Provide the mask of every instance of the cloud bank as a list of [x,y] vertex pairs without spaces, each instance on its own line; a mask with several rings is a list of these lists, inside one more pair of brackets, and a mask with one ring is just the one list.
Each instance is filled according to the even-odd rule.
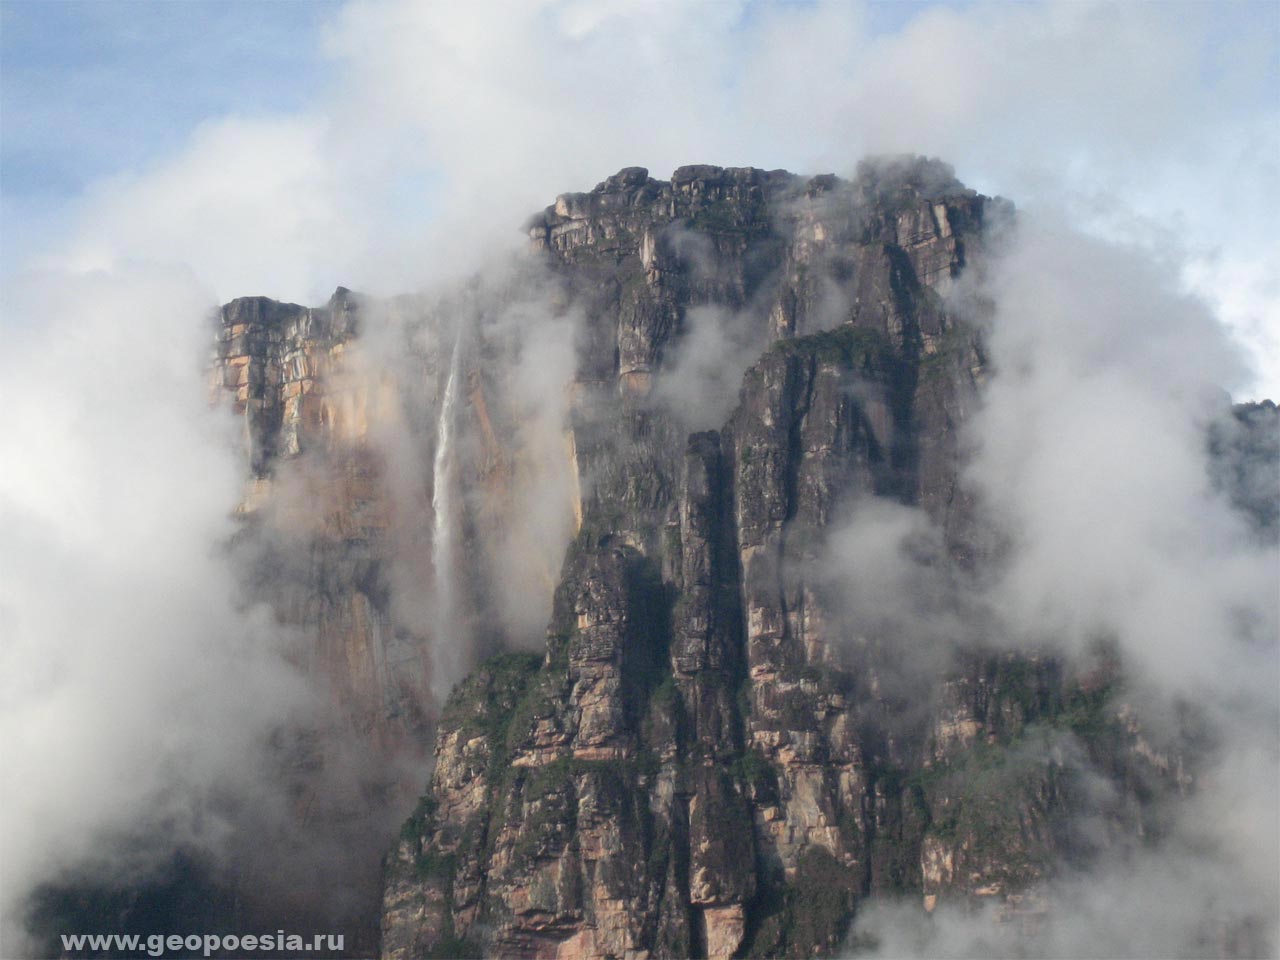
[[[4,626],[5,913],[31,885],[83,861],[104,836],[146,833],[137,811],[160,811],[166,834],[217,849],[222,824],[196,815],[207,797],[244,781],[244,761],[309,695],[275,651],[283,641],[263,616],[240,607],[221,556],[243,466],[227,425],[204,407],[202,321],[213,302],[251,293],[317,303],[339,282],[377,294],[417,289],[467,271],[519,243],[518,218],[625,165],[645,164],[660,175],[689,161],[846,172],[863,153],[902,150],[945,156],[971,185],[1034,205],[1052,202],[1088,233],[1131,242],[1122,250],[1055,228],[1020,239],[993,287],[1001,311],[991,337],[999,371],[977,432],[972,482],[1001,508],[1014,555],[991,600],[1021,636],[1055,631],[1080,640],[1112,630],[1154,679],[1194,695],[1246,690],[1239,726],[1265,731],[1274,703],[1259,686],[1274,668],[1273,554],[1242,546],[1238,521],[1207,486],[1198,430],[1213,413],[1207,387],[1280,391],[1277,241],[1264,200],[1276,185],[1275,19],[1255,5],[984,4],[926,7],[887,32],[861,4],[652,6],[639,3],[548,2],[480,7],[378,1],[341,7],[322,45],[333,83],[290,115],[209,117],[180,149],[143,170],[102,181],[74,202],[73,229],[32,254],[39,271],[6,286],[3,386],[14,420],[4,433],[0,501],[5,546],[0,618]],[[564,354],[534,343],[516,399],[553,434],[557,405],[548,399]],[[1243,361],[1207,309],[1174,295],[1181,277],[1198,288],[1253,350]],[[725,347],[727,329],[711,315],[693,329],[713,352]],[[1084,490],[1107,490],[1118,506],[1103,513]],[[551,485],[549,452],[530,453]],[[1098,270],[1105,284],[1078,282]]]
[[[982,318],[991,369],[977,416],[967,424],[965,484],[976,498],[978,514],[999,539],[975,574],[954,579],[937,565],[941,535],[921,510],[872,504],[833,537],[827,569],[851,605],[875,614],[858,628],[911,640],[919,649],[907,653],[932,669],[955,641],[1042,651],[1082,664],[1101,643],[1118,651],[1129,699],[1154,739],[1176,743],[1177,716],[1201,717],[1214,743],[1212,754],[1159,844],[1111,844],[1087,872],[1066,872],[1035,891],[1049,906],[1044,916],[1009,920],[1000,910],[945,902],[929,917],[918,904],[872,904],[859,916],[848,948],[854,956],[1154,956],[1263,955],[1280,937],[1280,838],[1275,813],[1280,801],[1280,549],[1216,482],[1209,438],[1212,424],[1231,418],[1221,389],[1241,363],[1239,351],[1204,302],[1178,292],[1174,272],[1142,250],[1092,238],[1051,219],[1024,215],[987,268],[979,287],[995,312]],[[1273,499],[1280,481],[1272,462],[1267,471]],[[971,290],[957,292],[958,304],[972,303]]]
[[534,211],[564,189],[581,189],[625,165],[646,165],[660,175],[690,161],[846,173],[863,154],[904,151],[944,156],[971,186],[1016,197],[1022,206],[1051,198],[1098,234],[1180,234],[1191,265],[1187,278],[1218,303],[1262,368],[1239,384],[1255,392],[1279,392],[1276,242],[1264,201],[1275,181],[1280,132],[1273,92],[1280,28],[1262,5],[1059,3],[912,7],[899,26],[876,22],[884,8],[848,3],[671,5],[658,17],[645,3],[544,2],[467,8],[405,2],[354,3],[341,8],[321,33],[332,81],[305,110],[289,115],[212,117],[194,132],[187,147],[140,174],[97,186],[80,202],[81,236],[48,252],[99,263],[135,256],[191,262],[222,299],[252,293],[318,303],[340,276],[351,288],[390,294],[417,287],[426,275],[468,268],[495,243],[517,244],[515,211]]
[[6,317],[18,319],[0,367],[10,419],[0,443],[0,521],[5,543],[0,578],[0,614],[2,618],[0,736],[2,740],[5,954],[16,955],[10,910],[34,883],[113,870],[114,840],[124,840],[142,874],[175,845],[220,850],[233,830],[218,799],[259,794],[270,731],[308,708],[308,690],[280,656],[283,642],[268,612],[240,607],[231,571],[218,550],[233,531],[230,514],[241,488],[232,423],[209,409],[199,365],[210,296],[187,275],[140,267],[110,273],[41,277],[8,292]]

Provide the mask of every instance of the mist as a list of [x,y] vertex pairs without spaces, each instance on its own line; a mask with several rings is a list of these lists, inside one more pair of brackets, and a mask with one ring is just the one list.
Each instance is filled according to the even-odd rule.
[[113,878],[128,860],[127,872],[146,877],[175,847],[225,851],[235,829],[226,799],[273,803],[267,739],[273,730],[304,715],[311,705],[307,687],[282,656],[286,642],[268,611],[239,605],[235,580],[219,549],[233,533],[231,514],[240,492],[236,437],[230,418],[209,408],[199,361],[211,305],[207,290],[182,273],[140,267],[107,275],[40,277],[8,292],[7,317],[16,320],[0,374],[13,416],[1,442],[0,511],[6,544],[0,598],[3,613],[4,875],[5,954],[22,954],[13,916],[21,897],[40,882]]
[[[289,785],[272,774],[282,738],[332,722],[327,694],[298,664],[310,638],[247,595],[229,555],[247,475],[242,425],[207,397],[210,318],[220,301],[254,293],[318,305],[339,282],[367,294],[367,323],[346,375],[363,391],[389,379],[397,399],[369,429],[397,520],[389,599],[398,628],[443,653],[432,559],[430,474],[449,353],[462,322],[500,359],[507,485],[470,493],[469,516],[495,534],[481,563],[497,594],[498,624],[462,623],[453,660],[434,659],[433,707],[479,655],[499,645],[539,650],[563,549],[573,530],[574,484],[563,433],[579,322],[552,283],[511,267],[522,217],[627,165],[646,164],[660,177],[682,163],[709,162],[848,174],[861,154],[898,150],[943,155],[972,186],[1031,205],[980,292],[996,306],[986,331],[994,372],[969,435],[968,483],[1007,552],[968,602],[928,563],[942,541],[921,514],[887,506],[856,513],[832,542],[833,581],[877,600],[859,631],[909,627],[922,654],[989,629],[1000,644],[1078,655],[1100,636],[1114,638],[1152,704],[1183,698],[1206,709],[1229,747],[1197,796],[1236,812],[1201,825],[1213,854],[1105,866],[1130,899],[1072,896],[1100,916],[1139,915],[1192,867],[1261,914],[1275,880],[1277,554],[1212,482],[1204,434],[1227,410],[1223,389],[1254,397],[1277,390],[1276,237],[1262,198],[1273,194],[1275,115],[1252,97],[1267,82],[1274,29],[1225,31],[1207,6],[1050,3],[929,7],[879,29],[869,5],[683,5],[545,3],[476,9],[377,1],[338,8],[320,45],[333,82],[294,114],[208,116],[174,152],[96,183],[55,212],[72,225],[31,250],[20,275],[5,280],[1,383],[12,420],[0,436],[0,599],[5,862],[0,897],[5,954],[21,954],[21,913],[33,888],[70,879],[125,883],[154,874],[174,848],[192,849],[225,866],[243,854],[248,810],[299,849]],[[689,312],[683,349],[657,386],[657,397],[693,411],[691,429],[722,424],[763,335],[752,306],[707,304]],[[266,544],[288,542],[289,512],[309,506],[307,463],[281,471]],[[921,945],[887,913],[860,921],[890,951],[931,953],[953,935]],[[366,777],[356,745],[345,741],[326,769],[354,792]],[[440,302],[464,277],[501,275],[461,304]],[[403,811],[395,807],[367,826],[372,846]],[[409,750],[403,776],[422,780],[428,760]],[[302,865],[324,861],[330,837],[315,840]],[[1200,879],[1179,889],[1190,902],[1208,896]],[[1229,22],[1267,18],[1232,6]]]
[[[352,351],[347,377],[363,392],[385,382],[394,397],[390,408],[370,420],[368,443],[384,459],[397,536],[424,540],[422,551],[407,545],[401,549],[393,600],[404,605],[402,621],[420,634],[438,633],[438,603],[420,587],[437,579],[431,545],[435,508],[432,504],[443,405],[454,356],[458,350],[457,459],[463,480],[461,511],[483,531],[479,543],[465,546],[485,552],[476,574],[489,581],[503,642],[531,649],[541,646],[554,584],[572,526],[573,479],[568,455],[567,420],[581,317],[558,282],[537,263],[496,253],[459,291],[436,281],[414,296],[386,300],[362,298],[362,329]],[[439,682],[441,700],[471,666],[466,657]]]
[[[1211,300],[1261,366],[1248,390],[1256,397],[1276,393],[1275,238],[1259,198],[1269,195],[1279,130],[1269,96],[1277,25],[1253,4],[1130,5],[1071,3],[941,5],[904,8],[855,3],[675,5],[656,18],[645,4],[495,3],[484,12],[390,0],[346,5],[336,10],[316,50],[333,78],[302,110],[288,114],[211,116],[191,131],[186,147],[95,185],[68,204],[72,229],[31,252],[48,265],[103,266],[128,258],[187,263],[224,299],[254,293],[318,304],[337,283],[384,297],[415,290],[433,278],[466,273],[498,248],[516,248],[520,220],[566,190],[585,189],[619,167],[644,164],[658,175],[695,161],[844,174],[865,154],[907,152],[943,156],[975,188],[1030,203],[1052,199],[1092,233],[1143,242],[1179,234],[1186,256],[1185,280]],[[1207,190],[1206,170],[1223,171]]]
[[[990,367],[977,414],[965,427],[965,487],[974,495],[981,524],[997,535],[977,569],[959,574],[938,563],[942,533],[921,509],[855,503],[850,520],[831,537],[826,567],[853,610],[871,611],[871,622],[851,621],[851,629],[910,639],[905,668],[916,676],[943,675],[957,651],[973,645],[1046,655],[1084,667],[1102,644],[1116,651],[1124,678],[1123,700],[1146,738],[1178,753],[1177,716],[1201,716],[1214,746],[1159,840],[1108,842],[1087,867],[1066,868],[1025,896],[1047,907],[1028,916],[997,907],[943,901],[929,914],[918,904],[868,904],[859,914],[847,948],[853,956],[1201,956],[1221,951],[1263,956],[1277,944],[1280,846],[1275,810],[1280,807],[1280,555],[1274,535],[1243,507],[1258,482],[1280,487],[1275,462],[1263,468],[1216,463],[1210,437],[1233,422],[1221,385],[1238,377],[1243,358],[1205,302],[1177,291],[1171,266],[1137,249],[1084,236],[1047,212],[1023,211],[992,257],[953,294],[952,307],[964,312],[978,302]],[[1094,774],[1079,754],[1064,767],[1088,779]],[[1245,479],[1236,492],[1215,478],[1235,472]]]

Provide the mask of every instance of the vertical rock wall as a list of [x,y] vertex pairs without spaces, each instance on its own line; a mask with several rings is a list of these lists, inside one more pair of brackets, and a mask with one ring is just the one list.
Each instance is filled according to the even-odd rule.
[[[942,295],[981,246],[994,203],[961,187],[940,164],[865,167],[854,182],[745,169],[682,167],[666,182],[628,168],[587,193],[563,196],[528,226],[536,250],[562,272],[584,312],[572,437],[581,499],[581,530],[568,552],[542,662],[497,660],[456,692],[437,743],[437,768],[422,805],[388,863],[383,951],[389,957],[477,953],[537,957],[806,956],[836,949],[857,901],[878,892],[912,892],[931,908],[941,898],[1015,898],[1073,848],[1069,814],[1083,799],[1054,746],[1084,729],[1119,769],[1138,769],[1104,696],[1044,660],[977,654],[903,689],[892,638],[850,636],[821,567],[830,529],[876,497],[924,508],[946,534],[949,557],[963,565],[975,550],[970,506],[958,486],[957,432],[974,405],[983,364],[980,336],[946,310]],[[730,313],[761,352],[744,376],[737,404],[719,430],[692,433],[662,384],[686,348],[691,311],[706,304]],[[1018,752],[1024,736],[1047,738],[1044,750]]]
[[[1106,665],[1085,671],[1034,656],[995,655],[967,636],[925,670],[905,656],[917,638],[859,631],[826,569],[830,534],[861,511],[885,502],[922,508],[944,536],[940,563],[964,570],[982,555],[972,507],[959,483],[958,434],[976,404],[985,364],[979,332],[950,311],[944,298],[963,271],[979,263],[992,223],[1008,215],[1007,207],[964,188],[936,161],[866,164],[852,181],[749,169],[682,167],[666,182],[629,167],[585,194],[566,194],[527,224],[535,261],[557,279],[561,307],[582,316],[563,447],[576,530],[560,572],[544,649],[487,659],[458,686],[439,716],[432,779],[386,862],[381,943],[385,957],[497,955],[540,957],[808,956],[836,951],[858,902],[882,892],[915,896],[928,910],[946,900],[996,901],[1012,916],[1043,908],[1024,893],[1062,864],[1086,860],[1096,840],[1076,829],[1080,811],[1098,812],[1080,758],[1115,782],[1114,800],[1099,815],[1116,836],[1159,830],[1153,798],[1189,789],[1192,763],[1125,714]],[[342,290],[320,311],[250,299],[225,307],[218,382],[235,395],[258,484],[245,503],[247,523],[280,523],[286,478],[312,476],[325,508],[301,510],[303,533],[270,556],[272,605],[314,641],[307,649],[355,726],[377,740],[419,735],[431,722],[429,639],[398,624],[389,569],[401,548],[383,448],[367,439],[413,386],[342,375],[361,314]],[[500,491],[518,473],[501,372],[480,326],[460,427],[474,486]],[[739,390],[711,431],[680,380],[708,315],[723,325],[725,368]],[[490,570],[474,559],[468,630],[503,649]],[[492,551],[504,514],[491,506],[468,513],[468,557]]]

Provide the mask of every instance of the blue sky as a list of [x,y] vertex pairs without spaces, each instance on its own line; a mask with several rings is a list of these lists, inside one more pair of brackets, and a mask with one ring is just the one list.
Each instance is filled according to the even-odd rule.
[[[339,12],[340,0],[2,0],[0,14],[0,218],[44,240],[61,226],[65,206],[97,179],[142,168],[180,149],[200,122],[223,115],[264,116],[305,109],[332,81],[331,65],[319,52],[321,28]],[[930,2],[926,0],[870,3],[866,16],[875,33],[896,32]],[[3,267],[13,269],[28,243],[5,230]],[[397,189],[402,194],[420,188],[421,177],[412,177]],[[742,17],[747,22],[763,5],[751,3]]]
[[[102,838],[132,835],[139,809],[182,826],[185,801],[207,822],[207,789],[226,793],[289,699],[253,655],[269,651],[268,617],[246,618],[220,561],[243,485],[242,426],[211,412],[203,377],[216,303],[252,293],[321,304],[337,285],[384,295],[450,283],[523,244],[519,224],[562,192],[587,189],[622,166],[645,165],[659,177],[686,163],[742,164],[848,174],[865,153],[912,152],[945,158],[967,184],[1014,199],[1022,215],[1017,237],[991,270],[993,369],[968,474],[1011,532],[1015,563],[1000,608],[1029,637],[1065,630],[1083,642],[1114,635],[1158,676],[1232,697],[1269,677],[1219,642],[1265,621],[1248,606],[1257,594],[1274,606],[1273,569],[1237,549],[1241,528],[1206,496],[1200,416],[1220,410],[1223,386],[1240,398],[1280,395],[1280,3],[1068,0],[870,5],[851,0],[774,4],[744,0],[363,0],[339,3],[0,2],[0,407],[0,543],[14,546],[0,561],[0,682],[9,696],[0,712],[3,788],[23,805],[1,821],[0,922],[26,888],[103,851]],[[1233,859],[1268,858],[1266,828],[1275,826],[1274,754],[1243,754],[1224,770],[1221,828],[1241,828]],[[559,425],[573,353],[566,351],[516,390],[547,422],[551,461],[564,458]],[[904,581],[883,533],[863,538],[870,569]],[[1103,918],[1158,926],[1172,909],[1155,885],[1159,909]],[[1244,893],[1265,900],[1276,884],[1273,856]],[[1194,897],[1244,902],[1209,872]]]
[[226,3],[204,2],[162,3],[45,2],[20,0],[1,5],[4,85],[0,90],[4,113],[3,171],[10,186],[20,192],[66,193],[84,185],[90,178],[146,162],[156,153],[177,148],[196,121],[229,111],[268,111],[301,107],[322,77],[313,49],[316,26],[335,6],[328,3]]
[[[329,0],[263,2],[192,0],[177,2],[90,0],[6,0],[0,4],[0,200],[5,221],[29,228],[58,213],[62,205],[100,177],[139,169],[180,148],[200,121],[228,113],[265,114],[302,108],[323,83],[324,65],[315,52],[318,27],[338,6]],[[22,241],[5,230],[6,266]]]
[[[1280,3],[1134,4],[1065,0],[1043,3],[638,3],[631,0],[555,0],[488,7],[381,0],[365,2],[38,2],[2,0],[0,18],[0,276],[38,259],[99,265],[123,259],[183,263],[223,299],[248,291],[312,300],[340,282],[385,292],[426,281],[423,263],[456,265],[563,190],[586,188],[620,166],[643,163],[662,176],[681,162],[713,162],[847,173],[865,151],[924,151],[952,161],[965,182],[1031,206],[1051,204],[1093,231],[1166,248],[1175,237],[1190,280],[1217,304],[1263,364],[1280,347],[1280,289],[1274,231],[1280,127]],[[1280,360],[1260,380],[1280,392]]]

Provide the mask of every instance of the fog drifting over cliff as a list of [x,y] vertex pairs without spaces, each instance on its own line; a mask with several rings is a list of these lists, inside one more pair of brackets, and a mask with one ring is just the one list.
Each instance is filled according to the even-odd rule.
[[[1083,664],[1101,646],[1116,649],[1127,678],[1126,693],[1154,742],[1176,743],[1179,710],[1203,720],[1216,746],[1195,789],[1158,845],[1114,844],[1085,873],[1069,870],[1039,891],[1052,906],[1044,918],[997,923],[998,909],[943,904],[930,916],[916,903],[872,906],[858,919],[848,948],[853,956],[1196,956],[1277,943],[1280,781],[1280,548],[1213,483],[1206,425],[1228,415],[1218,383],[1228,382],[1242,360],[1205,303],[1177,294],[1169,266],[1131,247],[1097,241],[1046,217],[1023,216],[988,266],[985,279],[952,298],[961,311],[975,290],[994,308],[986,324],[991,373],[977,417],[967,426],[966,487],[976,495],[979,513],[998,539],[988,561],[958,583],[940,577],[935,551],[921,551],[921,543],[941,541],[923,512],[896,506],[860,511],[832,538],[831,573],[853,608],[867,607],[874,618],[860,627],[920,643],[925,658],[944,656],[950,639],[1040,650]],[[1066,763],[1089,773],[1080,757]],[[1280,478],[1271,464],[1272,494]]]
[[[1206,709],[1229,745],[1204,787],[1196,829],[1205,831],[1214,857],[1120,863],[1108,877],[1150,896],[1105,900],[1074,889],[1101,930],[1156,903],[1201,903],[1227,885],[1260,911],[1275,900],[1277,558],[1208,484],[1202,428],[1223,409],[1216,389],[1255,391],[1277,387],[1277,241],[1262,198],[1275,190],[1276,112],[1237,107],[1270,78],[1276,27],[1264,8],[1233,8],[1231,16],[1260,29],[1224,29],[1209,6],[1056,4],[924,8],[897,31],[876,34],[859,5],[743,6],[550,3],[477,9],[410,3],[351,4],[336,13],[323,48],[337,82],[298,115],[209,117],[178,154],[96,185],[77,205],[76,229],[38,257],[40,270],[5,285],[1,381],[12,420],[0,441],[3,811],[5,950],[26,893],[67,873],[90,877],[118,838],[154,840],[134,850],[143,860],[181,843],[222,854],[234,829],[218,812],[280,797],[258,774],[271,735],[314,708],[315,696],[280,654],[291,642],[264,612],[242,607],[223,556],[245,465],[231,425],[205,405],[206,317],[217,301],[252,293],[318,303],[338,282],[382,295],[443,285],[517,247],[521,217],[628,164],[647,164],[658,176],[685,162],[711,162],[848,173],[862,153],[904,150],[944,156],[973,187],[1010,194],[1026,212],[984,291],[996,301],[990,336],[995,371],[974,433],[970,478],[1011,546],[1008,563],[984,588],[987,608],[1017,640],[1080,648],[1101,633],[1115,638],[1153,701],[1181,695]],[[567,360],[565,328],[529,340],[516,390],[542,438],[530,455],[543,471],[526,489],[528,526],[512,532],[509,577],[530,576],[522,550],[545,551],[565,525],[554,459]],[[702,357],[739,349],[711,310],[693,326],[705,343],[687,375],[708,376]],[[920,946],[884,916],[869,920],[889,952],[937,951],[939,940]],[[518,333],[553,313],[531,304],[505,314]],[[883,544],[918,521],[904,514],[879,519]],[[1095,939],[1097,953],[1148,950],[1149,941]],[[1205,191],[1201,171],[1231,166],[1233,182]],[[1184,277],[1205,292],[1210,305],[1181,296]],[[693,395],[722,408],[723,384]]]
[[[515,245],[513,211],[534,211],[564,190],[583,188],[625,165],[644,165],[659,174],[693,161],[844,173],[865,153],[911,152],[945,157],[971,187],[1016,198],[1022,207],[1050,200],[1093,229],[1140,240],[1174,241],[1193,260],[1194,278],[1227,313],[1263,364],[1276,354],[1276,242],[1262,198],[1274,182],[1277,147],[1273,52],[1280,27],[1264,6],[1082,3],[938,5],[896,9],[850,3],[669,5],[659,17],[642,3],[563,2],[467,7],[401,2],[354,3],[336,12],[321,49],[335,80],[306,110],[285,116],[213,116],[192,133],[187,149],[95,186],[81,203],[79,230],[52,254],[75,269],[135,258],[190,264],[224,300],[254,291],[297,302],[320,302],[340,278],[353,289],[396,295],[443,271],[467,268],[495,244]],[[1275,393],[1280,377],[1272,366],[1255,391]],[[904,22],[888,30],[876,20],[890,13]]]
[[14,348],[4,353],[0,377],[18,412],[3,436],[0,513],[5,545],[0,591],[2,618],[5,954],[20,955],[12,910],[33,885],[69,874],[92,881],[147,870],[180,845],[221,851],[235,828],[227,819],[246,801],[274,802],[263,747],[278,725],[305,715],[312,694],[279,657],[284,641],[267,610],[241,609],[223,546],[233,531],[230,513],[242,481],[233,425],[224,413],[210,409],[200,387],[199,357],[209,296],[192,278],[136,266],[110,273],[36,279],[7,291],[6,319],[14,322]]

